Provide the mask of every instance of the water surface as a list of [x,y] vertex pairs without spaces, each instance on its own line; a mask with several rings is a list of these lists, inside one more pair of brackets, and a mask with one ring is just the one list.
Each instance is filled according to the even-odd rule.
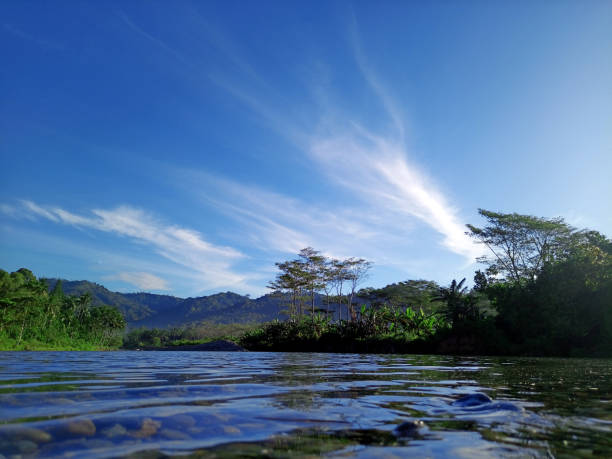
[[612,457],[612,360],[513,358],[467,358],[443,356],[210,352],[0,352],[0,453],[5,456],[32,457],[91,457],[193,455],[200,457],[328,455],[346,457],[570,457],[589,456]]

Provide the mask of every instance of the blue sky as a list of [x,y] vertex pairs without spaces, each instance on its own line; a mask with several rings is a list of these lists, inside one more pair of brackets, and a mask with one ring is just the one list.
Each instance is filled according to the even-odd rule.
[[464,235],[466,223],[480,224],[477,208],[563,218],[573,225],[612,233],[612,2],[590,1],[279,2],[136,2],[48,2],[4,1],[0,6],[1,98],[0,109],[0,268],[10,271],[26,266],[39,276],[92,280],[118,291],[149,291],[186,297],[228,290],[259,296],[275,273],[274,262],[292,258],[302,247],[311,246],[333,257],[363,257],[374,263],[367,285],[377,286],[408,279],[431,279],[447,285],[453,278],[471,277],[478,266],[473,259],[483,250]]

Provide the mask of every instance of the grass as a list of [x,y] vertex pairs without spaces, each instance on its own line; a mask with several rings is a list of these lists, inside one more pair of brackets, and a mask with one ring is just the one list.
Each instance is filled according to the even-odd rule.
[[20,342],[4,335],[0,335],[0,350],[7,351],[102,351],[117,350],[118,346],[102,346],[81,340],[61,339],[51,342],[45,342],[34,339]]

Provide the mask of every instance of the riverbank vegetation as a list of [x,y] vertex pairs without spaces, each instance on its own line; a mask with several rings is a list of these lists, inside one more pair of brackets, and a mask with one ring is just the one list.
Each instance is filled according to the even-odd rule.
[[[485,269],[474,274],[474,288],[467,290],[464,279],[444,287],[425,281],[411,281],[377,289],[356,290],[357,285],[366,277],[369,263],[362,259],[330,260],[311,248],[302,250],[297,259],[277,264],[279,275],[269,286],[287,298],[288,321],[270,323],[243,336],[239,342],[248,349],[283,351],[392,352],[464,353],[565,356],[612,356],[612,242],[599,232],[572,228],[560,218],[548,219],[524,215],[499,213],[480,209],[480,215],[487,221],[484,227],[468,225],[468,234],[489,250],[490,255],[479,258]],[[397,294],[403,285],[416,283],[423,288],[410,298]],[[324,308],[315,308],[317,294],[323,299]]]
[[124,317],[117,309],[111,306],[91,306],[91,297],[87,294],[76,296],[64,296],[60,281],[50,293],[45,281],[37,278],[28,270],[23,268],[11,273],[0,270],[0,350],[85,350],[114,349],[121,345],[123,332],[126,324]]
[[240,323],[230,324],[221,324],[209,322],[203,322],[196,325],[181,328],[177,327],[169,329],[153,328],[136,328],[129,331],[125,336],[123,342],[123,348],[128,349],[139,349],[180,346],[201,344],[221,339],[236,342],[245,334],[260,327],[262,325],[257,323],[245,324]]

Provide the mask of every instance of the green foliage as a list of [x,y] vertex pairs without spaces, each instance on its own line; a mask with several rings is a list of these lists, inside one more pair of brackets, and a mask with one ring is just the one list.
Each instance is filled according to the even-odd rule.
[[0,269],[0,342],[3,349],[58,349],[84,349],[117,347],[121,342],[121,336],[126,323],[118,309],[108,306],[91,307],[91,297],[87,294],[80,296],[64,296],[60,282],[49,294],[45,280],[39,280],[28,270],[23,268],[10,274]]
[[140,328],[132,329],[124,338],[123,347],[127,349],[134,349],[152,347],[162,347],[199,344],[219,339],[224,339],[235,341],[240,336],[247,332],[251,331],[260,326],[259,324],[220,324],[208,322],[203,322],[192,326],[186,327],[166,329],[152,328],[154,329]]
[[360,290],[357,295],[360,299],[367,300],[372,306],[380,306],[385,305],[397,308],[403,305],[407,305],[414,309],[419,308],[430,314],[437,311],[438,307],[434,300],[438,293],[440,287],[436,282],[423,280],[409,280],[391,284],[379,289],[369,288],[365,288]]
[[601,234],[592,231],[571,233],[562,249],[564,257],[546,262],[531,280],[521,283],[493,283],[485,289],[493,305],[497,309],[496,326],[514,346],[515,352],[528,354],[568,356],[573,355],[612,355],[612,243]]
[[[358,314],[347,301],[350,320],[334,322],[327,316],[298,317],[288,322],[274,322],[245,335],[240,342],[247,348],[261,350],[308,350],[357,352],[366,351],[415,351],[415,346],[425,352],[560,355],[612,355],[612,241],[594,231],[578,231],[566,224],[561,218],[549,219],[523,215],[492,212],[480,209],[480,213],[488,222],[483,229],[469,224],[470,235],[489,248],[493,256],[479,259],[487,265],[486,273],[477,270],[474,279],[474,290],[468,291],[464,279],[458,282],[454,279],[447,288],[425,281],[409,281],[392,284],[380,289],[364,288],[356,294],[370,304]],[[347,281],[347,264],[332,260],[329,264],[328,279],[335,279],[336,302],[344,301],[341,281]],[[324,288],[328,302],[330,289]]]
[[480,215],[485,218],[488,224],[481,228],[468,224],[469,235],[488,248],[492,256],[481,257],[479,261],[488,265],[487,273],[496,279],[517,282],[534,279],[545,264],[564,259],[568,242],[574,232],[573,228],[566,224],[562,218],[548,219],[514,213],[508,214],[495,212],[479,209]]
[[[288,315],[291,321],[301,321],[306,314],[305,306],[308,301],[310,308],[310,315],[314,316],[317,312],[315,308],[316,296],[319,292],[324,292],[326,305],[325,313],[328,318],[330,314],[330,300],[334,300],[337,304],[337,309],[340,321],[342,317],[342,305],[346,303],[346,314],[352,321],[356,321],[356,314],[353,303],[359,283],[367,276],[371,263],[363,259],[349,258],[345,260],[328,259],[312,248],[308,247],[301,250],[298,259],[276,263],[279,272],[274,280],[269,283],[268,288],[272,289],[276,294],[284,294],[288,297],[287,308],[284,312]],[[349,289],[348,294],[343,295],[343,287],[347,284]],[[329,295],[335,291],[335,296]]]
[[59,287],[66,294],[70,296],[81,296],[87,294],[91,295],[92,299],[92,306],[108,305],[112,305],[119,309],[128,322],[143,320],[155,314],[153,307],[157,306],[161,299],[167,308],[175,304],[172,297],[164,295],[138,294],[124,294],[110,291],[101,285],[87,281],[66,281],[55,279],[40,279],[47,282],[52,291]]
[[385,305],[377,308],[371,308],[363,305],[357,320],[334,322],[321,313],[299,321],[272,322],[244,335],[239,341],[242,346],[254,350],[359,352],[371,351],[385,352],[406,347],[413,343],[432,339],[439,330],[447,327],[446,322],[436,314],[427,315],[421,309],[417,312],[410,308],[401,309]]
[[475,294],[467,293],[468,288],[464,286],[465,278],[458,283],[454,279],[451,283],[449,287],[440,287],[438,294],[433,301],[439,301],[444,303],[442,312],[447,321],[453,326],[468,322],[478,321],[484,317],[478,306],[478,298]]
[[[277,264],[280,272],[270,286],[280,295],[268,295],[255,300],[228,292],[201,298],[184,299],[144,293],[121,295],[122,301],[138,305],[145,317],[137,324],[154,317],[155,323],[167,325],[188,320],[192,325],[167,330],[142,328],[133,330],[125,337],[124,346],[130,348],[195,344],[218,338],[237,338],[244,347],[254,350],[359,352],[419,352],[601,356],[612,356],[612,241],[596,231],[574,230],[562,220],[493,212],[480,209],[480,213],[488,222],[484,228],[468,225],[471,235],[489,248],[493,257],[480,259],[487,265],[486,272],[476,271],[472,292],[465,287],[465,279],[443,288],[430,281],[405,281],[377,289],[369,288],[356,291],[357,284],[365,277],[370,264],[363,259],[329,260],[310,247],[301,251],[298,259]],[[64,295],[63,286],[84,288],[85,283],[54,283],[50,292],[45,283],[25,268],[10,274],[0,269],[0,349],[91,349],[118,345],[125,321],[117,309],[104,305],[92,306],[92,297],[84,291],[77,295]],[[214,324],[218,319],[256,322],[278,310],[283,298],[288,298],[288,322],[277,321],[260,326],[252,324]],[[112,293],[98,285],[93,291],[97,300]],[[369,303],[356,311],[353,298],[359,298]]]

